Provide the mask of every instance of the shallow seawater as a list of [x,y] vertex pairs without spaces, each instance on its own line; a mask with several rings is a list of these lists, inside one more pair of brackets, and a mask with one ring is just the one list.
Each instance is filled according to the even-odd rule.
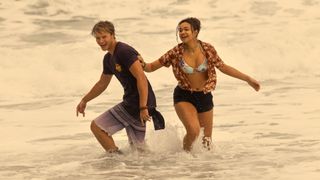
[[[268,1],[242,0],[238,1],[204,0],[197,1],[179,0],[150,1],[146,0],[130,1],[74,0],[66,1],[30,0],[0,2],[0,143],[0,179],[18,180],[23,179],[41,180],[70,179],[122,179],[184,179],[227,179],[296,180],[301,179],[316,180],[320,175],[320,137],[319,133],[320,105],[318,99],[320,92],[319,53],[320,33],[320,2],[316,0],[298,0]],[[195,142],[193,152],[187,153],[182,150],[182,141],[185,131],[173,109],[172,94],[176,82],[170,68],[163,68],[147,76],[152,85],[157,97],[158,110],[162,112],[166,120],[166,130],[154,131],[152,123],[148,123],[146,138],[147,152],[139,153],[129,148],[125,131],[121,131],[113,136],[123,155],[106,154],[91,133],[89,128],[91,120],[121,100],[123,91],[118,82],[113,80],[107,90],[99,97],[88,103],[85,117],[76,117],[75,109],[82,96],[87,92],[98,79],[102,70],[102,58],[105,53],[100,50],[90,32],[93,25],[100,20],[109,20],[115,23],[118,40],[130,44],[140,52],[147,62],[158,58],[176,44],[176,25],[182,19],[190,16],[198,17],[203,24],[198,38],[213,45],[224,62],[252,76],[260,81],[262,86],[261,91],[255,92],[246,83],[229,77],[217,70],[218,82],[214,95],[214,112],[213,151],[202,150],[200,141]]]

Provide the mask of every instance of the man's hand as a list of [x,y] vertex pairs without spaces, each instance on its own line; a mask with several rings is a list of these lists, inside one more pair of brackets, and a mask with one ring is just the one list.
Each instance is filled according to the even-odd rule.
[[143,126],[145,126],[145,122],[148,121],[150,121],[150,117],[149,114],[148,109],[142,109],[144,110],[140,110],[140,119]]
[[76,110],[76,114],[78,117],[79,113],[83,114],[83,117],[85,117],[85,113],[86,103],[85,101],[81,100],[79,104],[77,106]]

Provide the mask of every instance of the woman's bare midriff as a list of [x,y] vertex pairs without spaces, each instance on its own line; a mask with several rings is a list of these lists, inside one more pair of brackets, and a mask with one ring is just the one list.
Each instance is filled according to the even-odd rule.
[[207,72],[196,72],[192,74],[188,74],[187,76],[189,80],[191,87],[194,91],[202,91],[208,78]]

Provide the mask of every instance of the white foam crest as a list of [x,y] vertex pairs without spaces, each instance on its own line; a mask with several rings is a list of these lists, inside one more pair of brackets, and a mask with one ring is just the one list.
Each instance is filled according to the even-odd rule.
[[37,47],[37,51],[31,51],[28,49],[22,49],[18,51],[10,49],[0,49],[2,54],[1,67],[0,65],[1,75],[0,80],[2,84],[7,84],[0,91],[5,94],[9,93],[13,95],[17,95],[21,96],[25,95],[32,96],[46,96],[56,94],[57,96],[64,95],[73,94],[83,88],[88,88],[88,82],[93,82],[89,84],[92,84],[97,80],[101,72],[102,56],[98,56],[98,53],[92,53],[93,49],[78,47],[74,44],[72,49],[67,45],[62,46],[45,46]]
[[166,118],[166,126],[165,130],[161,130],[155,131],[152,128],[154,127],[150,127],[150,130],[148,130],[147,143],[150,148],[150,150],[159,153],[177,152],[182,151],[182,140],[184,135],[183,132],[184,130],[181,124],[176,124],[172,122],[177,121],[179,121],[177,117],[175,119],[174,116],[170,118],[171,122],[170,123],[168,118]]
[[[108,3],[101,0],[87,1],[83,0],[60,1],[33,0],[26,2],[20,1],[16,2],[10,1],[3,3],[1,11],[7,19],[1,22],[1,37],[0,47],[1,58],[0,67],[1,73],[0,82],[7,85],[0,90],[3,93],[19,95],[40,95],[44,96],[53,94],[64,95],[87,91],[100,75],[103,54],[89,35],[92,22],[98,19],[107,19],[115,22],[119,41],[126,42],[136,48],[148,62],[158,58],[177,43],[175,37],[175,27],[180,19],[190,16],[199,17],[202,21],[202,28],[199,38],[214,45],[222,59],[228,64],[259,79],[280,78],[304,74],[317,75],[320,63],[318,63],[320,35],[319,16],[317,5],[312,5],[312,1],[303,3],[299,1],[286,2],[253,2],[249,0],[238,2],[220,1],[175,1],[171,0],[152,2],[145,0],[137,1],[116,1]],[[176,84],[171,69],[163,69],[147,75],[152,83],[155,90],[165,85]],[[90,19],[83,24],[82,31],[79,30],[77,16]],[[73,19],[77,22],[69,26]],[[136,6],[137,3],[144,6]],[[196,11],[199,7],[202,11]],[[230,8],[232,4],[235,8]]]

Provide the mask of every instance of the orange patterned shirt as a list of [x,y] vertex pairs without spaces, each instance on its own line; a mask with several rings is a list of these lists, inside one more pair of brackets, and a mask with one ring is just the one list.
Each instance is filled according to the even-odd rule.
[[[179,86],[183,89],[191,91],[195,91],[191,87],[190,81],[189,80],[186,74],[181,68],[179,64],[179,62],[183,57],[184,48],[182,43],[181,43],[176,46],[167,52],[162,56],[159,59],[160,63],[165,66],[168,67],[172,64],[172,69]],[[206,59],[208,60],[208,69],[207,71],[208,75],[208,79],[207,79],[203,89],[204,92],[207,93],[214,90],[215,89],[217,80],[216,75],[215,66],[216,68],[220,68],[222,67],[224,63],[220,57],[218,55],[215,49],[211,44],[200,41],[199,41],[204,51]]]

